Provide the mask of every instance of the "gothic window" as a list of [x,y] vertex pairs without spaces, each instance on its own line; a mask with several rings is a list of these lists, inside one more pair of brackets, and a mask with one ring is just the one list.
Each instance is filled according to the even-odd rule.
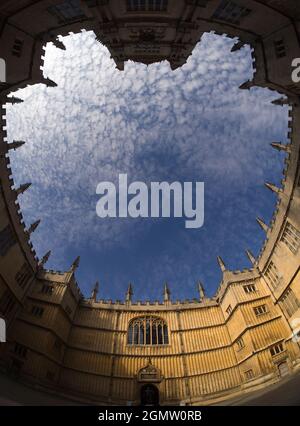
[[233,24],[239,25],[242,18],[250,14],[251,10],[232,1],[226,0],[222,0],[222,1],[219,6],[214,13],[212,17],[214,19],[215,19],[227,22]]
[[40,307],[36,306],[33,306],[31,310],[31,314],[37,317],[40,317],[41,318],[44,312],[44,309]]
[[266,276],[270,284],[272,285],[273,289],[276,289],[279,284],[280,284],[281,280],[276,265],[271,261],[266,271]]
[[300,246],[300,233],[291,223],[287,222],[282,236],[281,240],[290,250],[293,254],[297,253]]
[[288,316],[289,317],[291,317],[300,307],[300,302],[292,290],[292,289],[288,288],[290,289],[286,290],[279,300],[279,302],[281,306]]
[[233,310],[231,305],[229,305],[226,310],[226,312],[229,316],[231,314]]
[[14,233],[10,225],[8,225],[1,231],[0,232],[0,256],[5,256],[9,250],[16,242],[15,234]]
[[70,308],[71,307],[67,305],[65,308],[66,313],[69,315],[73,314],[72,313],[72,309]]
[[259,305],[261,306],[254,307],[254,312],[256,316],[259,316],[264,314],[268,312],[267,307],[266,305]]
[[277,59],[285,57],[287,53],[286,54],[286,49],[285,44],[283,39],[278,39],[280,40],[275,40],[274,43],[275,52]]
[[237,349],[239,350],[243,349],[245,346],[243,339],[244,338],[240,338],[236,340]]
[[246,373],[244,373],[245,375],[246,380],[251,380],[254,376],[253,370],[251,369],[248,370],[244,372]]
[[284,351],[283,344],[281,343],[274,345],[270,350],[271,355],[274,356]]
[[14,297],[12,295],[9,290],[6,290],[3,295],[0,299],[0,313],[1,313],[5,316],[6,316],[11,312],[15,305]]
[[16,343],[14,349],[14,353],[20,357],[22,358],[26,358],[27,352],[27,348],[20,344]]
[[245,285],[243,286],[245,293],[252,293],[256,292],[256,288],[254,284],[248,284],[250,285]]
[[41,293],[48,295],[52,295],[54,291],[54,287],[51,285],[46,284],[42,286]]
[[22,52],[23,48],[23,44],[24,44],[23,40],[17,39],[15,39],[14,44],[12,50],[12,54],[17,57],[21,57]]
[[164,345],[169,344],[168,328],[166,323],[163,319],[156,317],[148,316],[146,317],[139,317],[132,320],[129,324],[127,338],[127,343],[130,345]]
[[15,279],[19,286],[23,289],[25,288],[28,282],[32,276],[32,272],[30,266],[26,263],[25,263],[15,276]]
[[147,12],[163,12],[167,11],[168,5],[168,0],[127,0],[127,11],[130,12],[136,12],[140,11]]
[[55,381],[55,373],[52,371],[47,371],[46,376],[47,380],[51,381]]
[[82,10],[80,6],[80,0],[67,0],[57,5],[56,5],[48,7],[48,12],[55,16],[58,20],[60,23],[73,21],[84,17],[83,11]]

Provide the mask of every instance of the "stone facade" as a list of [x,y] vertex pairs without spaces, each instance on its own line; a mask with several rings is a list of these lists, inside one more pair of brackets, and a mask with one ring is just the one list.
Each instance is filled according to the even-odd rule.
[[[298,369],[300,358],[299,346],[300,286],[300,178],[299,173],[300,127],[299,85],[291,82],[292,60],[300,55],[299,37],[300,7],[294,0],[234,0],[119,1],[75,0],[8,1],[0,2],[0,57],[5,59],[7,66],[7,79],[0,87],[0,314],[6,320],[8,343],[0,346],[1,368],[27,381],[86,401],[108,404],[139,404],[144,386],[149,383],[159,389],[160,404],[206,404],[263,386]],[[249,89],[253,86],[268,87],[280,93],[277,105],[289,104],[288,144],[273,143],[274,148],[287,154],[281,188],[266,184],[278,199],[271,224],[258,220],[267,236],[257,260],[248,252],[252,268],[241,271],[228,271],[222,259],[217,259],[224,275],[214,298],[206,298],[201,289],[199,301],[171,302],[166,288],[163,303],[132,303],[130,288],[125,302],[97,301],[97,286],[90,299],[84,299],[76,282],[75,273],[78,263],[77,259],[68,272],[47,271],[44,266],[50,254],[39,261],[29,239],[38,224],[25,227],[18,201],[29,184],[15,189],[10,167],[9,150],[19,148],[23,143],[7,141],[5,107],[6,102],[21,102],[16,98],[7,98],[9,94],[30,84],[42,83],[53,87],[55,83],[43,77],[43,56],[46,43],[51,41],[59,48],[65,48],[56,36],[84,30],[94,30],[98,40],[109,49],[118,69],[122,70],[127,60],[135,60],[147,64],[168,59],[172,70],[183,65],[204,32],[211,31],[237,38],[232,54],[246,43],[251,44],[254,71],[252,80],[243,84],[240,89]],[[127,332],[131,320],[141,318],[160,318],[168,327],[168,342],[163,345],[132,345],[128,340]]]

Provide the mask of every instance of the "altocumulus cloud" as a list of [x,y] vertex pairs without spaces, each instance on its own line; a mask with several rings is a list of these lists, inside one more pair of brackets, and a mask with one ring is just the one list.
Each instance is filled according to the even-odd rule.
[[[269,141],[286,138],[287,110],[269,104],[276,95],[264,89],[239,90],[238,86],[252,76],[250,48],[230,54],[232,40],[210,34],[204,35],[185,66],[172,73],[167,62],[149,66],[128,62],[123,73],[116,70],[107,49],[96,41],[92,33],[84,33],[63,38],[67,50],[61,51],[49,44],[46,53],[44,74],[58,83],[56,89],[39,85],[22,90],[17,94],[26,101],[21,105],[9,106],[7,115],[9,139],[24,139],[28,143],[12,155],[12,167],[16,184],[30,180],[34,186],[19,199],[27,224],[41,217],[43,223],[33,237],[33,242],[40,256],[50,248],[54,252],[49,266],[66,269],[77,252],[83,256],[79,277],[84,290],[88,289],[92,281],[99,277],[103,284],[107,296],[120,297],[129,279],[135,282],[137,296],[158,297],[164,279],[169,281],[177,297],[192,296],[196,279],[203,279],[212,294],[218,283],[219,273],[215,267],[215,256],[221,254],[234,269],[248,265],[241,251],[248,247],[257,252],[263,237],[255,223],[255,216],[261,214],[268,220],[272,214],[275,198],[263,189],[263,181],[270,180],[279,183],[283,157],[270,150]],[[128,173],[129,180],[156,181],[192,180],[204,181],[206,186],[205,226],[197,231],[184,230],[183,224],[166,220],[99,219],[96,215],[96,184],[101,181],[117,182],[118,173]]]

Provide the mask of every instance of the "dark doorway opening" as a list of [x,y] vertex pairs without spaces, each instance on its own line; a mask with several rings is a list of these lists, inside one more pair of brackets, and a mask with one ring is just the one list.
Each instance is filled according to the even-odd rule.
[[146,384],[141,387],[141,405],[146,406],[158,406],[159,404],[159,391],[157,387],[151,384]]
[[17,379],[21,376],[20,375],[23,365],[23,362],[19,361],[20,360],[13,359],[10,366],[9,373],[10,374],[12,378]]

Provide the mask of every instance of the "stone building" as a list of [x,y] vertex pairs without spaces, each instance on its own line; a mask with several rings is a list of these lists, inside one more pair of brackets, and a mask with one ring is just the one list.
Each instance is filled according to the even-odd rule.
[[[292,60],[300,57],[300,4],[292,0],[123,0],[39,0],[3,0],[0,6],[0,57],[6,61],[6,80],[0,84],[0,313],[7,323],[7,343],[0,345],[0,364],[3,371],[28,382],[80,400],[104,404],[138,404],[151,401],[163,404],[206,404],[225,399],[239,393],[265,386],[300,368],[300,319],[300,187],[299,164],[300,140],[300,85],[292,81]],[[43,56],[46,43],[51,42],[58,48],[65,48],[57,36],[79,32],[84,29],[94,31],[98,41],[106,45],[120,71],[129,59],[147,64],[168,59],[172,70],[183,66],[204,32],[213,31],[236,39],[232,54],[246,44],[251,44],[253,60],[253,79],[243,84],[240,89],[249,89],[253,86],[267,87],[279,93],[276,105],[289,105],[289,130],[286,143],[272,142],[273,148],[285,153],[286,157],[281,188],[265,183],[277,198],[276,210],[269,226],[258,218],[258,223],[266,234],[265,242],[257,259],[247,252],[252,267],[241,271],[228,271],[221,257],[217,259],[223,274],[216,296],[206,298],[200,283],[198,301],[171,302],[169,288],[165,286],[163,303],[132,302],[132,287],[128,287],[125,302],[114,302],[97,299],[98,285],[94,288],[90,299],[84,299],[77,284],[75,274],[79,264],[78,258],[67,272],[49,271],[44,267],[51,253],[38,260],[29,237],[39,224],[25,226],[18,200],[31,184],[15,187],[10,168],[9,150],[21,148],[23,141],[7,141],[5,110],[6,103],[22,102],[13,95],[20,88],[39,83],[54,87],[56,83],[43,77]]]

